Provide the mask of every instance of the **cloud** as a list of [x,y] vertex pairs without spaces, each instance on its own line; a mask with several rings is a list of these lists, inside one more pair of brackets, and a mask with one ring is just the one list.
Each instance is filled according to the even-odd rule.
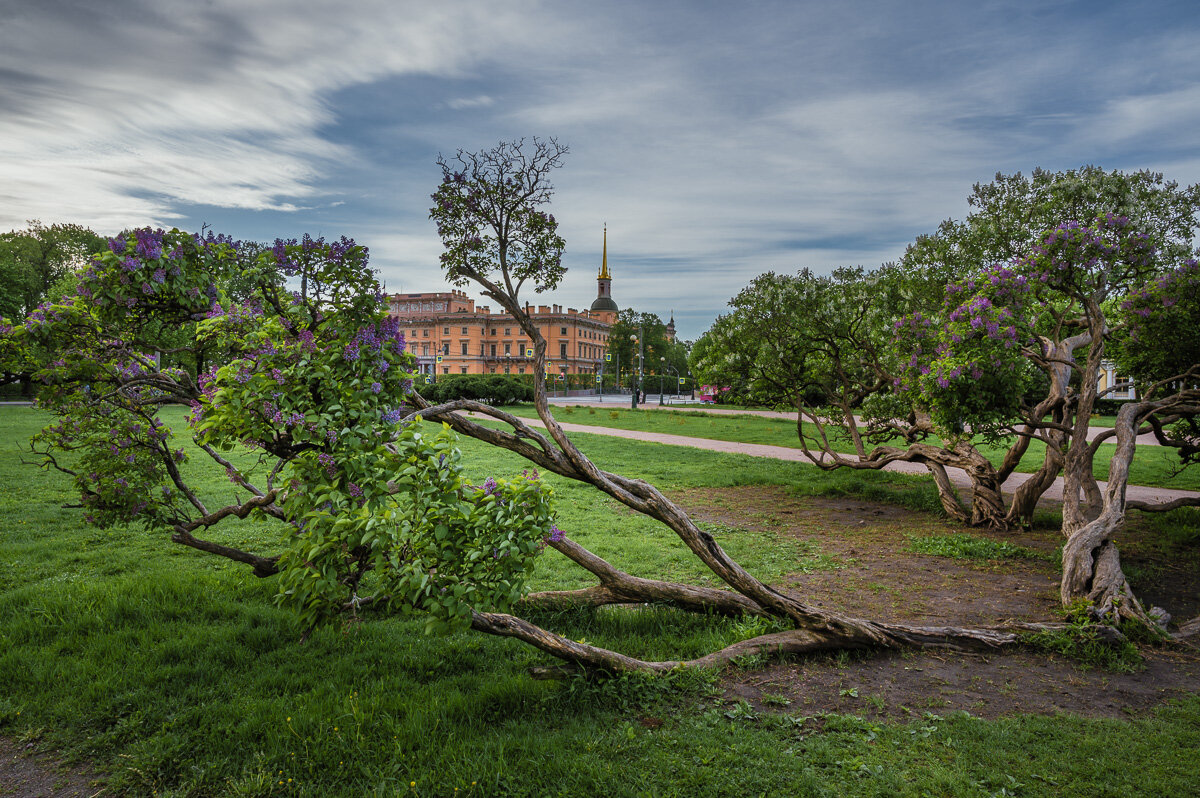
[[497,47],[521,47],[514,18],[528,7],[520,2],[495,9],[465,2],[431,3],[359,2],[350,14],[341,3],[307,3],[299,12],[291,2],[131,2],[22,4],[0,29],[0,162],[0,181],[11,198],[0,207],[0,224],[19,225],[24,218],[65,219],[106,228],[171,220],[174,204],[210,204],[249,210],[293,210],[316,192],[319,177],[356,158],[354,151],[322,137],[321,128],[335,122],[326,98],[339,88],[397,74],[457,75]]
[[568,274],[552,302],[578,307],[594,297],[602,225],[607,222],[616,301],[697,324],[761,271],[879,264],[946,217],[964,217],[970,186],[1001,171],[1071,168],[1088,162],[1122,169],[1155,168],[1182,182],[1200,179],[1189,133],[1200,119],[1200,66],[1193,56],[1197,22],[1184,3],[1144,9],[1103,3],[1087,11],[1013,1],[972,6],[919,0],[902,6],[865,0],[832,4],[755,1],[733,4],[449,0],[445,2],[176,0],[0,0],[0,226],[21,226],[26,218],[83,222],[107,232],[132,224],[219,221],[238,238],[290,237],[306,231],[352,235],[368,246],[390,289],[432,290],[445,286],[436,262],[441,248],[426,213],[438,153],[492,146],[500,139],[553,135],[571,147],[552,208],[568,241]]
[[456,98],[447,102],[447,106],[454,110],[488,107],[494,105],[494,99],[486,95],[479,95],[479,96],[468,98]]

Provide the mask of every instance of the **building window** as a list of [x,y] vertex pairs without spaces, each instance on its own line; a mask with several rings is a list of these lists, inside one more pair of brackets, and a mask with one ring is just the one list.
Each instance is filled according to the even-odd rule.
[[449,327],[444,327],[443,330],[443,335],[449,335]]
[[468,328],[466,327],[462,327],[461,330],[461,334],[466,335],[468,334]]
[[467,372],[467,368],[466,366],[462,366],[461,368],[460,366],[460,373],[462,374],[466,374]]
[[567,352],[567,343],[563,342],[564,343],[560,343],[560,357],[565,360],[568,357]]
[[418,330],[414,329],[412,331],[412,336],[410,337],[417,337],[418,335]]
[[506,342],[504,345],[504,352],[505,356],[511,356],[511,344]]
[[422,351],[423,356],[428,356],[429,354],[429,345],[424,343],[423,348],[423,353]]
[[461,353],[464,357],[468,355],[468,342],[461,342]]
[[444,374],[448,374],[449,372],[449,368],[444,366],[442,369],[442,373]]
[[491,343],[490,348],[490,355],[493,357],[497,356],[496,355],[496,345]]
[[497,333],[497,329],[495,328],[491,328],[490,333],[490,335],[495,336]]
[[511,328],[505,328],[504,330],[504,334],[507,338],[507,336],[511,336]]
[[449,353],[449,343],[444,343],[442,346],[442,354],[444,355],[448,355]]
[[567,328],[565,327],[561,327],[560,330],[560,334],[565,335],[567,334]]
[[525,372],[525,367],[521,365],[518,369],[518,373],[520,374],[524,374]]
[[428,330],[427,328],[422,330],[422,337],[429,337],[429,328]]

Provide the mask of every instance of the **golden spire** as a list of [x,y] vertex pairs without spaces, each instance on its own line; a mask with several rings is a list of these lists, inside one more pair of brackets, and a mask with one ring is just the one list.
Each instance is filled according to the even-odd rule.
[[602,261],[602,265],[597,279],[611,279],[607,265],[607,229],[605,223],[604,230],[604,237]]

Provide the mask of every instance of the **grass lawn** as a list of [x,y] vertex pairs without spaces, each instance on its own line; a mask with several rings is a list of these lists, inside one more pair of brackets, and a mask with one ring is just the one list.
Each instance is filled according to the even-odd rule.
[[[695,673],[660,679],[533,681],[526,672],[548,658],[519,643],[471,633],[425,638],[420,619],[387,618],[305,634],[291,615],[273,605],[274,582],[253,578],[248,569],[171,544],[163,532],[85,527],[78,511],[60,507],[72,499],[67,478],[20,464],[20,447],[46,416],[27,407],[0,407],[0,661],[0,736],[91,762],[107,779],[108,794],[174,796],[413,796],[1104,795],[1188,795],[1200,788],[1194,764],[1200,753],[1200,697],[1194,695],[1128,720],[1026,715],[985,721],[962,713],[881,723],[853,714],[823,714],[817,722],[785,707],[769,714],[713,701],[717,673]],[[582,445],[602,466],[653,481],[670,492],[782,485],[800,493],[892,497],[912,507],[937,507],[931,489],[918,480],[887,474],[824,474],[802,465],[581,435]],[[695,581],[705,576],[672,534],[581,487],[551,476],[561,504],[559,527],[630,572]],[[662,608],[610,609],[536,618],[563,633],[646,657],[693,656],[762,630],[749,621],[693,616]],[[730,528],[720,542],[768,581],[799,570],[838,568],[818,549],[781,534]],[[510,455],[463,440],[474,479],[519,472],[527,465]],[[551,550],[539,562],[534,588],[567,588],[587,584]],[[279,530],[250,519],[210,535],[223,541],[270,547]],[[233,492],[224,479],[204,482],[204,493],[217,501]]]
[[[638,410],[576,406],[553,406],[554,416],[563,422],[670,434],[709,439],[800,448],[794,419],[769,418],[750,415],[726,415],[684,410]],[[1175,474],[1178,459],[1170,450],[1161,447],[1143,446],[1137,450],[1131,469],[1131,484],[1186,490],[1200,490],[1200,468]],[[1044,454],[1044,445],[1034,440],[1017,471],[1034,472],[1040,467]],[[1107,479],[1109,461],[1115,450],[1115,444],[1101,444],[1095,463],[1097,479]],[[979,449],[996,465],[1002,462],[1005,450],[982,443]],[[531,405],[504,408],[515,415],[534,418],[536,414]],[[854,451],[849,441],[833,441],[836,451],[849,453]]]

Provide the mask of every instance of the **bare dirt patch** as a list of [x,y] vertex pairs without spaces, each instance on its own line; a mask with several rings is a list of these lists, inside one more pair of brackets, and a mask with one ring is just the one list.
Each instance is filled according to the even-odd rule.
[[[678,498],[695,519],[806,539],[843,564],[840,570],[791,575],[781,586],[810,602],[854,616],[940,625],[990,625],[1002,620],[1049,621],[1058,619],[1058,530],[1046,529],[1011,535],[991,534],[892,505],[851,498],[795,497],[779,486],[756,486],[688,492]],[[1167,700],[1200,690],[1200,653],[1145,646],[1145,668],[1135,673],[1115,673],[1083,667],[1073,661],[1032,651],[982,655],[927,651],[810,658],[727,672],[724,700],[750,702],[755,708],[804,714],[835,712],[893,719],[959,710],[986,717],[1020,713],[1051,714],[1064,711],[1089,716],[1119,716],[1147,711]],[[1182,619],[1194,615],[1197,607],[1195,556],[1185,562],[1157,560],[1135,525],[1129,535],[1143,595]],[[1038,558],[968,560],[912,553],[911,538],[958,533],[1015,543],[1043,555]]]
[[34,743],[24,743],[11,739],[0,737],[0,798],[88,798],[102,794],[102,787],[98,784],[96,775],[85,767],[77,765],[67,765],[51,756],[38,751]]

